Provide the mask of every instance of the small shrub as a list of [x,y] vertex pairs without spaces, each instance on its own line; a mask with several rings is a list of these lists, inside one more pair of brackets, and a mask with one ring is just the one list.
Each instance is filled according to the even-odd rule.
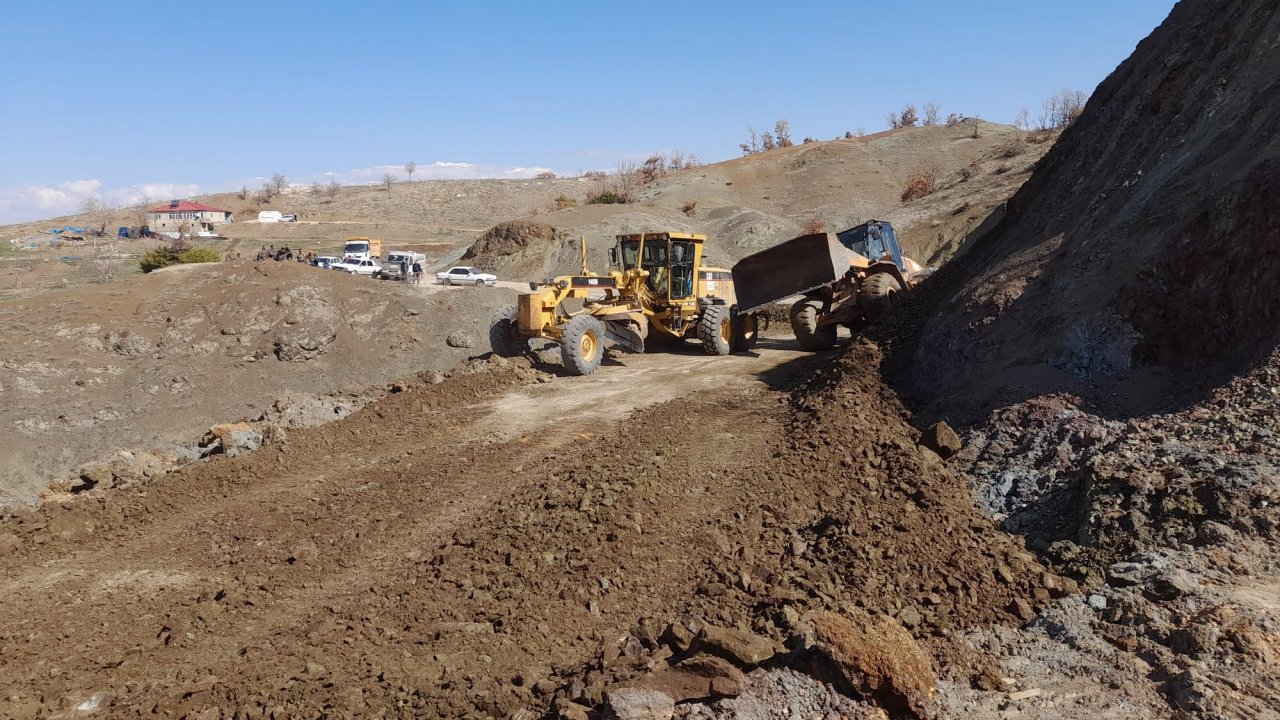
[[996,168],[992,173],[996,175],[1001,175],[1006,173],[1010,171],[1010,166],[1002,164]]
[[538,173],[535,177],[535,179],[540,180],[550,180],[558,178],[555,172],[549,171],[543,171]]
[[901,198],[902,202],[910,202],[929,195],[938,190],[939,171],[935,168],[927,168],[908,177]]
[[960,170],[961,180],[962,182],[966,182],[972,179],[976,174],[976,168],[974,162]]
[[577,201],[562,194],[562,195],[556,197],[554,201],[556,210],[561,210],[579,206]]
[[696,214],[697,202],[692,200],[685,202],[682,206],[682,212],[686,215],[691,217]]
[[616,192],[610,189],[605,189],[593,195],[588,195],[584,202],[589,205],[600,204],[625,204],[630,202],[630,198],[624,193],[620,192]]
[[139,261],[139,268],[145,273],[168,266],[177,262],[176,255],[169,250],[169,248],[161,246],[153,248],[142,255]]
[[1006,159],[1010,159],[1022,155],[1025,151],[1024,143],[1019,140],[1010,140],[1002,146],[999,152],[999,156]]
[[806,220],[802,225],[802,230],[804,234],[815,234],[825,232],[827,227],[826,221],[820,217],[815,216]]
[[954,127],[960,125],[962,122],[962,117],[955,113],[950,113],[946,118],[945,122],[948,127]]
[[205,246],[193,247],[182,252],[178,256],[178,262],[183,263],[200,263],[219,262],[221,259],[221,254],[217,249]]
[[601,170],[591,170],[583,173],[583,177],[590,180],[599,181],[604,181],[608,174]]

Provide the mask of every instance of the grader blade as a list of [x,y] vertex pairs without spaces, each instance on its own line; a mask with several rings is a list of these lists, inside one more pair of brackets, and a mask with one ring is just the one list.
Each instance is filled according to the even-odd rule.
[[850,270],[852,253],[839,243],[835,235],[827,232],[800,236],[742,259],[731,268],[740,313],[749,313],[789,296],[803,293],[832,284],[844,276]]
[[636,353],[644,353],[644,338],[628,323],[616,320],[605,320],[606,337],[621,347]]

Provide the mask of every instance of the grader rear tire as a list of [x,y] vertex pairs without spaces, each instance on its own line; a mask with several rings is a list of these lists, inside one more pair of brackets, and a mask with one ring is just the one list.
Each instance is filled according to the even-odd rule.
[[711,305],[705,309],[699,321],[698,333],[704,352],[713,355],[730,355],[733,333],[733,324],[729,306],[723,305]]
[[517,357],[523,355],[529,350],[529,339],[519,334],[517,319],[518,311],[516,305],[508,305],[495,312],[491,319],[489,337],[492,350],[495,354],[504,357]]
[[792,328],[798,342],[804,350],[817,351],[827,350],[833,347],[837,338],[836,325],[829,325],[819,328],[818,321],[820,305],[817,301],[807,300],[800,300],[793,305],[790,312]]
[[561,342],[561,350],[563,365],[570,374],[582,376],[592,374],[598,367],[604,355],[605,347],[605,329],[602,322],[590,315],[580,315],[573,318],[566,324]]

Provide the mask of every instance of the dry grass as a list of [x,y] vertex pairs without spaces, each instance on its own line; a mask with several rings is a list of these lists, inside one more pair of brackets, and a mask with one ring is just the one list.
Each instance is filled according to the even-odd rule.
[[827,228],[827,222],[821,217],[814,216],[808,219],[803,223],[802,228],[804,234],[814,234],[826,232]]

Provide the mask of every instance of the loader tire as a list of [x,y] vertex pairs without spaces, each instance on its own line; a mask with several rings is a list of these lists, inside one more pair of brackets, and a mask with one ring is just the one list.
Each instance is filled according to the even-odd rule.
[[730,308],[726,305],[710,305],[704,311],[699,321],[698,333],[704,352],[713,355],[728,355],[731,351],[733,332],[733,323]]
[[732,329],[731,350],[735,352],[746,352],[752,350],[756,345],[759,335],[759,317],[753,313],[741,314],[734,312],[732,321],[733,325]]
[[529,339],[518,332],[517,305],[508,305],[498,310],[492,317],[489,332],[489,337],[492,350],[495,354],[504,357],[518,357],[529,351]]
[[903,291],[901,283],[891,274],[887,272],[879,272],[868,277],[862,282],[860,302],[863,308],[863,313],[868,322],[874,321],[884,314],[898,302]]
[[820,303],[810,300],[801,300],[793,304],[790,312],[791,324],[796,338],[803,350],[816,351],[828,350],[834,346],[837,338],[837,330],[835,325],[829,325],[819,328],[818,322]]
[[606,334],[603,323],[591,315],[580,315],[573,318],[566,324],[561,341],[562,364],[569,373],[580,376],[592,374],[598,367],[604,355]]

